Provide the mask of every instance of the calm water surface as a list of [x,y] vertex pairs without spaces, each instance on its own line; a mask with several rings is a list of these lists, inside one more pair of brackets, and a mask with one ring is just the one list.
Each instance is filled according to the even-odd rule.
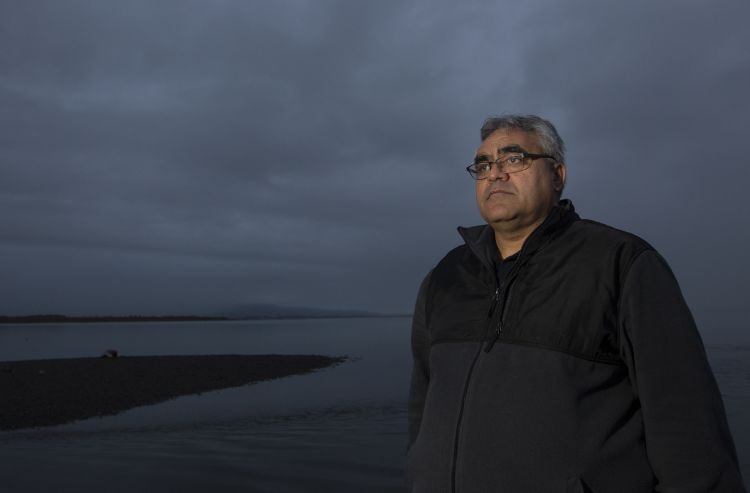
[[[59,324],[24,326],[0,326],[0,360],[95,356],[112,347],[124,355],[210,354],[320,354],[352,357],[347,363],[315,373],[176,399],[162,404],[134,409],[119,415],[29,431],[0,432],[0,474],[6,491],[189,491],[302,492],[404,492],[402,475],[406,430],[406,401],[410,368],[409,318],[260,321],[87,324]],[[750,470],[750,345],[708,346],[708,353],[721,388],[746,479]]]

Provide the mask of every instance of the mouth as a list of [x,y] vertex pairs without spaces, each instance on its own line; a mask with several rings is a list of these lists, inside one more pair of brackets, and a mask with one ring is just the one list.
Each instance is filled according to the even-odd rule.
[[493,189],[495,190],[490,190],[488,194],[487,195],[487,199],[489,199],[494,195],[500,194],[501,195],[512,195],[512,193],[508,191],[499,189]]

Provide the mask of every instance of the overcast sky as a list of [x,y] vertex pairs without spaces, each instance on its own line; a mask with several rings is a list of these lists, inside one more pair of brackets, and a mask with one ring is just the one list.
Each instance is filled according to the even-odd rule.
[[640,234],[670,261],[703,332],[746,337],[749,227],[748,89],[750,85],[750,4],[745,1],[518,2],[336,1],[0,1],[0,10],[0,314],[57,313],[77,314],[196,313],[246,302],[410,313],[420,278],[460,240],[455,226],[479,224],[471,180],[464,170],[479,142],[479,127],[486,116],[509,112],[538,113],[554,122],[569,147],[567,194],[581,215]]

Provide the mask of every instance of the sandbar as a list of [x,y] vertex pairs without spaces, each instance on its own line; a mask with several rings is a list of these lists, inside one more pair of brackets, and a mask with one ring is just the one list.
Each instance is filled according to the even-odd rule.
[[201,355],[179,356],[122,356],[114,358],[73,358],[0,362],[0,430],[7,430],[56,425],[99,416],[113,415],[134,407],[154,404],[181,396],[195,394],[311,372],[344,362],[347,358],[316,355],[271,355]]

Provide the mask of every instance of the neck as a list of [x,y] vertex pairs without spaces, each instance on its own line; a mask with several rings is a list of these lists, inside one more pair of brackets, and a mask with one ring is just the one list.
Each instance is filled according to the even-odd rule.
[[541,221],[521,230],[515,229],[511,231],[506,231],[493,228],[495,233],[495,242],[502,258],[504,259],[520,251],[528,237],[541,222]]
[[491,225],[494,231],[495,241],[499,252],[503,259],[515,254],[521,250],[526,240],[544,221],[551,210],[551,208],[545,215],[530,223],[524,224],[519,224],[516,222],[500,222]]

